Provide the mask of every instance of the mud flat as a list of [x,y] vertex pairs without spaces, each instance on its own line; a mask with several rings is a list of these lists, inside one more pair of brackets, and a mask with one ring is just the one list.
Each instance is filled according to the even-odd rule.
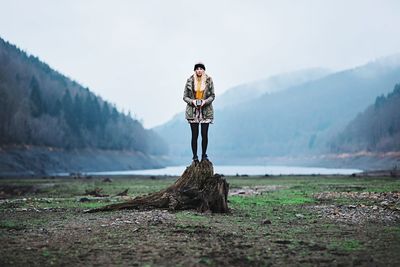
[[[141,211],[131,210],[97,213],[84,213],[85,210],[131,199],[137,196],[157,191],[172,184],[177,178],[164,176],[82,177],[13,179],[0,178],[0,266],[85,266],[89,265],[108,266],[246,266],[310,266],[400,266],[400,179],[388,176],[336,176],[271,176],[225,177],[230,185],[229,205],[230,214],[200,213],[196,211],[171,212],[164,210]],[[99,195],[90,194],[97,191]]]

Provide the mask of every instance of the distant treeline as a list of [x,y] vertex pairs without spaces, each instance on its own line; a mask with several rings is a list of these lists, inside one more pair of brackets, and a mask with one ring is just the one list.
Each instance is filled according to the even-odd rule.
[[345,129],[332,144],[332,150],[338,152],[356,152],[364,150],[369,151],[387,152],[394,151],[400,151],[400,84],[396,84],[393,91],[386,96],[382,95],[376,98],[375,103],[367,108],[364,112],[360,113]]
[[151,130],[144,129],[140,122],[127,114],[119,112],[115,106],[105,101],[77,83],[54,70],[34,56],[29,56],[23,51],[0,38],[0,145],[20,145],[24,144],[56,147],[69,149],[80,148],[94,148],[116,150],[134,150],[149,154],[166,154],[167,147],[162,139]]

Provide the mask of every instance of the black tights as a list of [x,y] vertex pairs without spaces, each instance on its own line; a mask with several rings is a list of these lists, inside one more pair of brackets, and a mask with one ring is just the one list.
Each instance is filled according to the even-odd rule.
[[[197,143],[199,131],[199,123],[190,123],[191,131],[192,135],[191,142],[191,146],[193,154],[193,159],[197,158]],[[201,127],[202,147],[202,157],[206,156],[206,152],[208,143],[208,133],[209,123],[201,123]]]

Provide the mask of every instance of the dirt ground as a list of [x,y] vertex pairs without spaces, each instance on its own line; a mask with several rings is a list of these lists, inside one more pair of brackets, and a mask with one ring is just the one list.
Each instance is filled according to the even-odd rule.
[[[400,266],[400,180],[394,178],[302,176],[278,177],[225,177],[231,186],[229,201],[231,212],[227,214],[204,214],[193,211],[180,211],[174,212],[163,210],[141,211],[130,210],[102,213],[84,213],[84,210],[132,198],[139,195],[159,190],[172,183],[175,178],[151,177],[102,178],[80,179],[0,179],[0,266],[246,266]],[[102,188],[105,198],[86,195],[86,189]],[[129,189],[127,196],[114,196],[125,189]]]

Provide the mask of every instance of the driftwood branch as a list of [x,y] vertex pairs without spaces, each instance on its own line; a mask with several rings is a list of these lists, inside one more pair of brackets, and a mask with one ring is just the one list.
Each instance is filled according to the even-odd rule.
[[94,188],[96,189],[89,191],[91,190],[85,190],[85,194],[88,195],[98,197],[108,197],[108,195],[104,194],[101,193],[103,189],[101,188]]

